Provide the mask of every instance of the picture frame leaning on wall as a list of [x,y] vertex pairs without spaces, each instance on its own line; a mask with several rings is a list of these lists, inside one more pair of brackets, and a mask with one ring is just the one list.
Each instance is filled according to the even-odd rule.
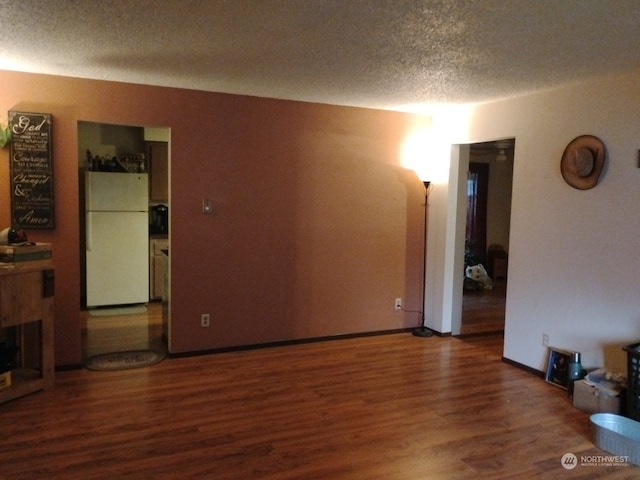
[[548,359],[545,377],[546,381],[559,387],[564,389],[568,389],[568,368],[570,361],[570,352],[552,347],[549,347]]

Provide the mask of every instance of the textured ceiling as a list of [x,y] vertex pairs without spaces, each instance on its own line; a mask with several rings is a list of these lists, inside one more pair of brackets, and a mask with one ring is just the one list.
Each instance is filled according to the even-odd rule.
[[411,105],[484,102],[552,88],[578,81],[639,70],[640,66],[640,2],[636,0],[289,0],[0,0],[0,69],[15,70],[315,102],[409,111]]

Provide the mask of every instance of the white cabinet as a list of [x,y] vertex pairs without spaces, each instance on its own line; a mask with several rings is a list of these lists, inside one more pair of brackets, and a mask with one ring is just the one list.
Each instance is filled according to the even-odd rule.
[[162,251],[168,249],[169,241],[165,238],[152,238],[150,242],[150,298],[153,300],[159,300],[163,298],[164,284],[164,274],[165,264]]

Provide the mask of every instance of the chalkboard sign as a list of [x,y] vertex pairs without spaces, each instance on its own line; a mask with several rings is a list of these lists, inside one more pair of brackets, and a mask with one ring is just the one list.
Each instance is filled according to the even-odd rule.
[[54,228],[54,211],[53,178],[51,147],[51,115],[38,113],[28,113],[9,111],[9,126],[12,136],[10,152],[11,197],[12,209],[12,228],[50,229]]

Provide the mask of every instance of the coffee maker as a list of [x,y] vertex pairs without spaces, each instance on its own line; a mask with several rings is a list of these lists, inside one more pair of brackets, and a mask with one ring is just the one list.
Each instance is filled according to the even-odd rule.
[[151,213],[150,234],[168,234],[168,206],[160,204],[151,207]]

